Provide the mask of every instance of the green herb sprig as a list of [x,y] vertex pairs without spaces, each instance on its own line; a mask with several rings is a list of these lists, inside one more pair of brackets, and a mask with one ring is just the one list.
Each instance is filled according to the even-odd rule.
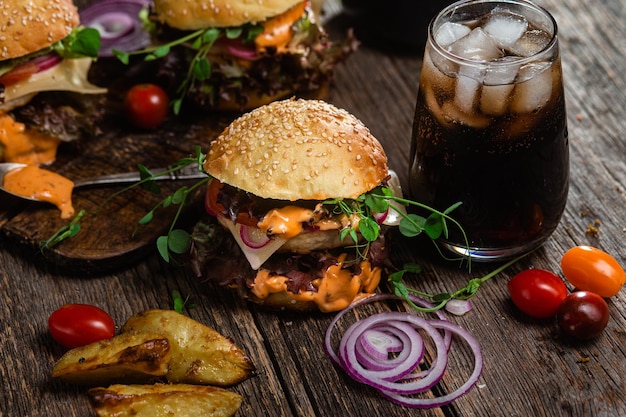
[[[187,250],[191,241],[191,237],[187,231],[175,227],[181,215],[190,194],[210,180],[208,174],[206,179],[202,179],[191,186],[183,186],[165,197],[139,220],[139,225],[144,225],[150,223],[159,209],[168,207],[176,204],[178,207],[167,234],[157,238],[157,248],[162,258],[169,262],[171,253],[180,254]],[[154,194],[160,194],[161,190],[156,179],[171,174],[193,164],[197,164],[199,170],[203,171],[202,164],[205,156],[200,147],[196,147],[196,156],[183,158],[174,163],[166,170],[157,173],[153,173],[143,165],[138,165],[140,180],[114,193],[107,198],[99,208],[103,207],[114,198],[135,188],[139,187]],[[54,233],[52,237],[39,245],[41,250],[48,249],[58,244],[64,240],[76,236],[80,230],[80,222],[88,213],[83,210],[73,219],[69,225],[64,226]]]
[[195,303],[190,302],[189,295],[183,299],[183,298],[178,290],[173,290],[172,292],[173,306],[173,310],[177,312],[182,314],[185,308],[194,308],[196,307]]
[[241,39],[243,43],[250,43],[263,31],[263,27],[259,25],[248,24],[238,27],[201,29],[187,34],[170,42],[131,52],[125,52],[117,50],[112,51],[117,58],[124,64],[129,64],[131,56],[144,56],[144,61],[152,61],[163,58],[169,54],[172,48],[183,45],[195,51],[190,63],[186,76],[177,89],[178,96],[171,103],[174,114],[179,115],[183,100],[189,91],[194,87],[197,82],[201,82],[210,78],[212,71],[211,63],[207,56],[217,40],[221,37],[229,39]]
[[[326,199],[323,204],[335,206],[334,211],[345,214],[349,218],[353,216],[358,217],[358,231],[365,241],[365,252],[371,242],[375,241],[380,236],[381,227],[375,217],[376,213],[384,213],[392,209],[401,216],[399,227],[400,233],[407,237],[414,237],[424,233],[433,241],[442,236],[448,237],[449,229],[448,221],[459,229],[467,246],[468,240],[464,230],[458,221],[451,217],[450,213],[460,206],[462,202],[457,202],[443,211],[436,210],[424,204],[393,195],[393,191],[387,187],[379,186],[373,190],[360,196],[356,199]],[[356,226],[352,225],[341,230],[340,236],[343,241],[349,235],[355,243],[359,242]],[[401,207],[413,206],[431,212],[428,216],[424,217],[414,213],[406,213]]]
[[[416,310],[426,312],[433,312],[444,308],[449,301],[454,299],[463,300],[467,300],[473,297],[484,283],[531,253],[529,252],[510,260],[482,277],[470,279],[465,286],[451,293],[443,292],[434,295],[406,287],[403,278],[406,273],[419,274],[422,270],[420,265],[413,263],[405,264],[402,270],[389,274],[388,281],[394,294],[399,297],[403,298],[409,306]],[[411,299],[411,293],[435,303],[432,307],[424,307],[416,305]]]
[[72,220],[68,225],[62,227],[58,230],[49,238],[45,241],[39,244],[40,251],[50,248],[56,245],[62,241],[66,239],[71,238],[77,235],[81,228],[79,221],[86,215],[86,210],[80,210],[79,212]]

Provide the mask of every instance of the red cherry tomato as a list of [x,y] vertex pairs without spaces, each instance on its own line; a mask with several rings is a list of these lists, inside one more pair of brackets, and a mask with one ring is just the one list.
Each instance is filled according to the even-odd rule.
[[579,291],[569,294],[562,303],[557,312],[557,321],[560,328],[565,334],[569,335],[581,340],[586,340],[594,338],[600,335],[607,325],[609,318],[609,311],[608,306],[602,297],[592,292],[586,291]]
[[567,295],[567,289],[562,279],[553,273],[542,269],[528,269],[517,274],[509,281],[507,285],[509,293],[513,302],[521,311],[530,316],[536,318],[548,318],[555,315],[560,305]]
[[596,248],[588,246],[577,246],[567,251],[563,256],[561,262],[561,268],[566,279],[575,287],[580,290],[591,291],[603,297],[611,297],[617,294],[624,284],[626,277],[624,270],[619,264],[616,259],[607,253]]
[[162,88],[154,84],[145,83],[133,86],[128,92],[125,99],[125,106],[129,120],[136,126],[145,129],[153,129],[161,125],[167,116],[169,111],[169,98]]
[[62,345],[70,349],[113,337],[115,333],[115,323],[109,314],[96,306],[84,304],[67,304],[52,313],[48,320],[48,325],[50,333],[55,340]]

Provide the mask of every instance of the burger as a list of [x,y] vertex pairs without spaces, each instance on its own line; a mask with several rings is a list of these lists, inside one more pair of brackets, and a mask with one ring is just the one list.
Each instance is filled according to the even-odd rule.
[[[240,111],[248,110],[278,99],[294,95],[311,98],[322,98],[331,80],[334,67],[356,49],[357,43],[351,33],[340,43],[329,42],[327,34],[320,25],[316,11],[319,7],[312,8],[310,0],[258,0],[253,2],[245,0],[191,0],[187,1],[169,0],[155,0],[149,19],[152,24],[153,46],[145,50],[148,59],[158,61],[157,80],[174,98],[174,111],[178,112],[183,99],[192,102],[195,108]],[[121,54],[123,60],[129,57],[125,54]]]
[[262,106],[238,118],[213,141],[203,163],[204,168],[211,178],[205,198],[207,217],[196,224],[192,233],[192,262],[198,275],[223,285],[235,287],[245,298],[273,309],[336,311],[343,309],[354,301],[372,294],[378,286],[384,271],[389,265],[385,228],[394,222],[388,212],[375,212],[364,202],[369,194],[383,195],[392,180],[383,148],[361,121],[346,111],[320,100],[288,99]]
[[[11,112],[17,119],[38,130],[53,134],[64,140],[76,139],[80,126],[88,127],[94,124],[84,119],[89,113],[84,106],[90,106],[85,103],[72,108],[73,100],[58,92],[68,92],[84,94],[102,94],[107,91],[88,82],[88,72],[99,47],[99,35],[97,31],[79,27],[79,13],[71,0],[14,0],[0,2],[0,113]],[[37,102],[33,100],[40,92],[56,92]]]

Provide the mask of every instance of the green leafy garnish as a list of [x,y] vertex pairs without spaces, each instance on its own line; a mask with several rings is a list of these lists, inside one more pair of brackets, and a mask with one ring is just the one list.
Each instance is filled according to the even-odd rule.
[[172,293],[173,303],[173,310],[177,312],[182,314],[185,308],[194,308],[197,306],[193,303],[189,302],[189,295],[183,299],[179,291],[173,289]]
[[[140,219],[139,224],[142,225],[150,223],[153,219],[157,210],[174,205],[178,206],[175,216],[166,235],[159,236],[156,243],[158,252],[166,262],[170,262],[170,253],[179,254],[185,253],[189,247],[191,240],[190,234],[185,229],[179,229],[175,227],[187,201],[188,196],[200,187],[209,181],[210,177],[205,178],[190,186],[185,186],[181,187],[174,192],[163,199]],[[167,173],[178,170],[193,163],[197,163],[201,171],[204,156],[199,147],[196,147],[196,158],[185,158],[178,161],[173,167],[178,167]],[[144,167],[142,167],[142,176],[146,177],[139,183],[144,188],[152,192],[158,191],[158,186],[154,180],[155,177]]]
[[[373,190],[360,196],[356,199],[329,199],[324,201],[325,205],[335,206],[332,210],[336,214],[343,214],[350,218],[356,217],[359,225],[352,225],[341,230],[340,236],[343,241],[349,235],[354,242],[359,243],[356,227],[365,241],[364,253],[368,246],[380,236],[381,228],[375,216],[378,213],[384,213],[388,210],[394,210],[402,217],[399,226],[400,233],[407,237],[414,237],[424,233],[433,241],[442,236],[447,237],[449,222],[459,228],[467,246],[468,241],[462,226],[449,214],[460,206],[460,202],[454,204],[443,211],[436,210],[428,206],[405,198],[394,196],[392,190],[387,187],[379,186]],[[427,218],[414,213],[406,213],[397,206],[413,206],[430,212]]]
[[[170,253],[181,254],[187,250],[191,241],[191,237],[187,231],[175,227],[187,201],[188,196],[211,179],[207,175],[207,179],[203,179],[188,187],[184,186],[165,197],[140,219],[139,225],[150,223],[153,219],[157,210],[174,205],[178,206],[175,216],[166,235],[157,237],[157,248],[162,258],[169,262],[170,258]],[[201,151],[200,147],[196,147],[196,156],[180,159],[166,170],[158,173],[153,173],[143,165],[138,165],[141,180],[114,193],[103,202],[102,207],[117,196],[138,187],[156,195],[160,194],[161,190],[157,182],[157,178],[176,172],[189,165],[197,164],[199,170],[203,170],[202,165],[205,156]],[[66,239],[73,237],[80,231],[79,221],[87,214],[83,209],[72,221],[69,225],[62,227],[49,239],[40,245],[42,249],[51,247]]]
[[43,253],[43,250],[48,249],[54,246],[64,240],[76,236],[79,232],[81,227],[79,223],[82,218],[86,215],[86,210],[80,210],[79,212],[72,220],[68,225],[62,227],[53,234],[50,238],[45,241],[40,243],[40,249]]
[[88,57],[97,58],[101,43],[100,33],[96,29],[92,28],[79,27],[75,29],[64,39],[52,45],[52,49],[64,58],[73,58]]
[[151,61],[163,58],[168,55],[172,48],[179,46],[185,46],[194,51],[186,76],[177,89],[178,96],[171,102],[174,114],[179,114],[183,100],[189,91],[194,87],[197,82],[201,82],[210,78],[212,71],[211,63],[207,56],[217,40],[222,37],[229,39],[241,39],[243,43],[250,43],[263,31],[263,27],[259,25],[247,24],[243,26],[227,28],[215,28],[201,29],[164,44],[154,46],[141,50],[130,52],[125,52],[117,50],[112,50],[116,57],[124,64],[129,64],[131,56],[144,56],[144,61]]
[[[473,297],[478,291],[482,284],[531,253],[531,251],[509,261],[487,274],[479,278],[473,278],[469,280],[465,286],[451,293],[430,294],[406,287],[403,278],[406,273],[418,274],[422,270],[420,266],[413,263],[405,264],[402,270],[389,274],[388,281],[394,294],[399,297],[403,298],[410,306],[416,310],[426,312],[432,312],[442,309],[451,299],[467,300]],[[415,304],[410,297],[411,293],[429,300],[434,303],[434,307],[422,307]]]

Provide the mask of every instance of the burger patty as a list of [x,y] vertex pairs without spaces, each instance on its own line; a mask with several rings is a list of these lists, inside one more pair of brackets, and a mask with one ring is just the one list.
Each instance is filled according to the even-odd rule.
[[[197,276],[224,286],[236,286],[244,297],[256,277],[257,271],[252,269],[241,250],[229,232],[219,225],[214,217],[206,216],[196,224],[192,233],[191,265]],[[305,291],[317,291],[312,281],[323,277],[326,270],[330,265],[336,265],[338,256],[342,253],[349,255],[343,263],[343,269],[350,269],[353,275],[358,275],[360,271],[360,258],[355,247],[341,249],[312,251],[305,254],[277,252],[265,262],[261,268],[269,270],[270,274],[288,277],[287,290],[295,294]],[[385,243],[385,237],[381,236],[377,241],[371,243],[365,256],[373,267],[391,267]]]

